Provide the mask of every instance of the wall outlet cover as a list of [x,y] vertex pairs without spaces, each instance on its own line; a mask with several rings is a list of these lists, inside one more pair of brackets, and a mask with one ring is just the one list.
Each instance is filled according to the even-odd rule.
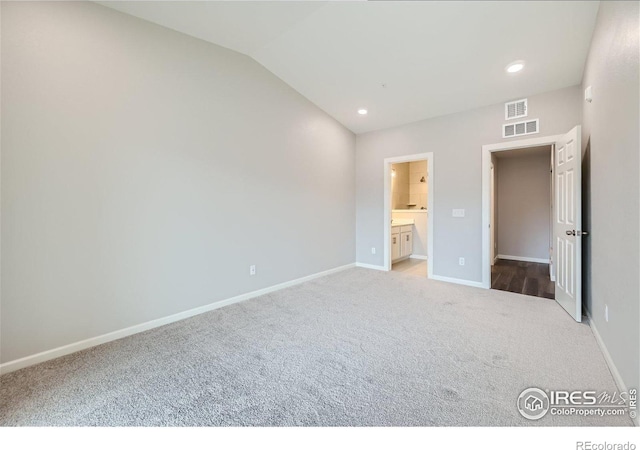
[[587,102],[591,103],[593,99],[592,88],[592,86],[588,86],[585,90],[584,95],[586,103]]

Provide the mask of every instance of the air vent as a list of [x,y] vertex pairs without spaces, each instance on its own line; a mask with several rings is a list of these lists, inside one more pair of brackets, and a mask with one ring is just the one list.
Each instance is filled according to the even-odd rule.
[[516,101],[505,103],[505,120],[507,120],[525,117],[527,116],[527,99],[522,99]]
[[515,136],[515,125],[513,124],[505,124],[503,127],[503,137],[508,137]]
[[532,120],[519,122],[508,124],[503,124],[503,138],[532,134],[535,134],[539,132],[539,119],[534,119]]

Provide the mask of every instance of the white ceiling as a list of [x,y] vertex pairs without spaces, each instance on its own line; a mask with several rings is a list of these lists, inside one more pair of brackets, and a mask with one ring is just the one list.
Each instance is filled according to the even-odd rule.
[[[360,133],[475,108],[578,84],[581,80],[599,3],[590,1],[492,2],[308,2],[259,1],[255,2],[125,1],[121,2],[98,2],[106,6],[249,55],[354,132]],[[504,69],[509,62],[522,59],[526,61],[525,69],[519,74],[507,74]],[[361,107],[369,109],[368,116],[359,116],[356,110]]]

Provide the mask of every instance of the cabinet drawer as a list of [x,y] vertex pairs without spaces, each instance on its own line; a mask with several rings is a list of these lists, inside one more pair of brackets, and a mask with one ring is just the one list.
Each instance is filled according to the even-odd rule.
[[412,232],[413,226],[411,225],[405,225],[407,226],[403,226],[399,227],[402,229],[399,231],[403,233],[408,232]]

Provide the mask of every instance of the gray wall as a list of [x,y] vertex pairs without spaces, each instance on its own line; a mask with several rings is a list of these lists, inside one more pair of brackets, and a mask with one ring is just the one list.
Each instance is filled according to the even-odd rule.
[[[640,141],[639,84],[640,80],[639,59],[639,2],[601,2],[595,30],[583,80],[583,88],[593,86],[593,102],[583,105],[584,121],[583,134],[584,228],[590,231],[590,237],[583,240],[585,263],[591,275],[583,277],[585,304],[622,378],[628,387],[640,387],[639,355],[640,293],[640,243],[639,239],[640,223],[639,212],[640,200],[639,165]],[[605,321],[604,313],[605,305],[609,306],[609,322]]]
[[[354,135],[250,58],[91,3],[2,3],[2,168],[2,246],[1,355],[4,362],[265,287],[354,262],[355,237]],[[249,277],[249,264],[257,264],[257,276]]]
[[[383,158],[426,152],[434,152],[434,205],[429,205],[429,211],[434,214],[434,255],[433,270],[436,275],[480,282],[482,277],[481,263],[482,251],[481,208],[481,145],[508,141],[502,138],[501,126],[504,122],[504,103],[483,108],[422,121],[395,128],[358,135],[356,139],[356,193],[357,197],[356,228],[356,260],[362,263],[383,266],[383,251],[371,254],[370,247],[383,248]],[[529,97],[529,118],[540,118],[540,136],[562,134],[581,123],[581,88],[576,86]],[[466,209],[466,218],[453,218],[450,211],[455,208]],[[466,266],[458,266],[458,257],[466,257]]]
[[498,208],[498,254],[511,256],[549,260],[550,238],[550,197],[551,183],[550,165],[551,159],[550,150],[545,153],[538,153],[512,157],[498,158],[498,188],[497,202]]

